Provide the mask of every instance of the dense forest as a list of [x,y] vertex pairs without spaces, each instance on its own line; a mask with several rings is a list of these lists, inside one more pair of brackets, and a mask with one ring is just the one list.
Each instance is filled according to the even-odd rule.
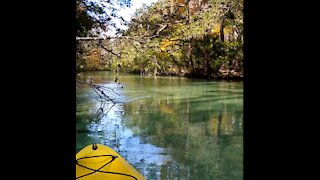
[[105,35],[103,39],[76,40],[76,66],[77,72],[86,71],[114,70],[129,73],[158,76],[165,75],[185,76],[194,77],[202,77],[210,79],[242,79],[243,75],[243,0],[160,0],[148,6],[145,5],[136,11],[130,22],[127,22],[118,14],[115,5],[122,6],[130,6],[130,1],[121,0],[100,2],[84,0],[77,0],[76,19],[77,37],[99,37],[111,27],[117,27],[112,20],[116,18],[121,24],[125,25],[129,28],[125,30],[117,28],[115,35]]

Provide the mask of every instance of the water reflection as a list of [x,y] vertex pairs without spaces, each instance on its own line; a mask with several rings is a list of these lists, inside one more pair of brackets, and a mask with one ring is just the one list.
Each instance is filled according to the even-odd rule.
[[174,179],[178,178],[187,179],[223,179],[242,179],[242,107],[227,103],[216,106],[216,102],[212,101],[203,102],[199,103],[192,100],[192,98],[184,99],[173,99],[169,100],[165,98],[155,99],[150,98],[148,99],[140,99],[135,102],[127,103],[125,107],[126,118],[131,120],[127,125],[132,129],[134,133],[146,139],[150,143],[166,149],[170,149],[171,159],[160,168],[161,174],[160,179]]
[[[234,180],[243,179],[242,166],[243,158],[242,121],[243,117],[242,102],[242,84],[230,82],[213,82],[180,78],[142,78],[138,76],[120,76],[119,78],[125,87],[119,91],[120,96],[116,98],[117,102],[102,119],[89,120],[88,116],[98,110],[101,106],[97,101],[91,100],[94,96],[85,90],[77,95],[77,126],[88,130],[77,134],[77,143],[78,147],[86,143],[96,142],[108,145],[115,150],[149,179],[210,179]],[[100,81],[104,82],[113,77],[99,75]],[[111,106],[107,103],[106,108]]]
[[167,160],[170,159],[170,155],[162,148],[157,147],[146,142],[142,140],[139,136],[135,135],[131,129],[126,126],[127,119],[123,118],[124,111],[124,107],[123,103],[118,103],[113,106],[105,116],[98,121],[92,121],[88,126],[89,132],[90,130],[89,136],[95,142],[107,145],[112,148],[116,151],[129,162],[135,167],[143,174],[147,177],[153,176],[152,178],[156,177],[160,175],[160,166],[166,163]]

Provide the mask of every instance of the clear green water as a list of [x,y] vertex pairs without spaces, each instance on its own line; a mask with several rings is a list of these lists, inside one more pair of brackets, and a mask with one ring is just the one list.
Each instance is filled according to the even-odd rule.
[[136,75],[118,75],[121,85],[117,85],[113,82],[115,75],[109,72],[96,72],[94,73],[81,73],[78,78],[84,80],[91,76],[95,82],[110,87],[116,87],[119,96],[115,96],[117,104],[111,108],[104,108],[110,111],[103,117],[94,116],[101,104],[97,99],[95,92],[87,86],[80,86],[77,90],[77,151],[83,147],[94,142],[107,145],[115,150],[147,178],[151,180],[183,180],[243,180],[243,82],[231,82],[211,81],[173,77],[143,77]]

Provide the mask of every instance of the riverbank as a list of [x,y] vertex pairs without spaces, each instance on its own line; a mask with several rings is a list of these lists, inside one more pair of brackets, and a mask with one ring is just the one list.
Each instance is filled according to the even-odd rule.
[[[243,79],[243,73],[232,70],[226,69],[222,69],[215,75],[209,75],[198,73],[192,73],[183,71],[177,72],[157,73],[156,77],[172,77],[170,76],[180,77],[193,78],[198,79],[217,80],[223,80],[238,81],[242,81]],[[120,71],[120,73],[124,73],[128,74],[144,76],[154,76],[154,75],[150,73],[140,72],[124,72]],[[87,70],[89,71],[78,71],[77,74],[84,72],[105,72],[103,71],[109,72],[113,72],[109,70],[99,70],[91,71]]]

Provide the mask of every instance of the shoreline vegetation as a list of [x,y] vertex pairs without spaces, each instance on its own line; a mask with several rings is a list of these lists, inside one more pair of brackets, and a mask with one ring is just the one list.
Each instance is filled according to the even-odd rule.
[[120,74],[116,74],[118,72],[111,70],[89,70],[85,71],[81,71],[77,72],[77,77],[78,75],[79,77],[80,73],[85,73],[104,72],[110,72],[110,73],[114,72],[115,74],[116,76],[124,74],[133,75],[139,75],[142,77],[181,77],[191,79],[203,79],[221,81],[243,81],[243,76],[228,76],[213,78],[215,79],[208,77],[199,75],[181,74],[168,73],[166,74],[158,74],[155,76],[152,74],[143,74],[131,72],[121,72]]
[[[160,0],[148,6],[145,5],[136,11],[130,22],[122,21],[127,25],[128,29],[122,30],[118,28],[115,36],[111,36],[100,40],[76,40],[76,72],[95,71],[112,71],[131,74],[135,74],[143,76],[174,76],[220,80],[243,80],[243,0]],[[112,16],[107,14],[101,10],[97,11],[99,4],[90,4],[96,8],[85,7],[86,0],[76,0],[80,3],[77,7],[77,37],[98,37],[102,28],[101,24],[108,25],[112,24],[109,17],[117,17],[116,11]],[[88,15],[87,20],[84,14],[91,9],[91,13],[97,14],[102,13],[106,19],[95,19]]]

